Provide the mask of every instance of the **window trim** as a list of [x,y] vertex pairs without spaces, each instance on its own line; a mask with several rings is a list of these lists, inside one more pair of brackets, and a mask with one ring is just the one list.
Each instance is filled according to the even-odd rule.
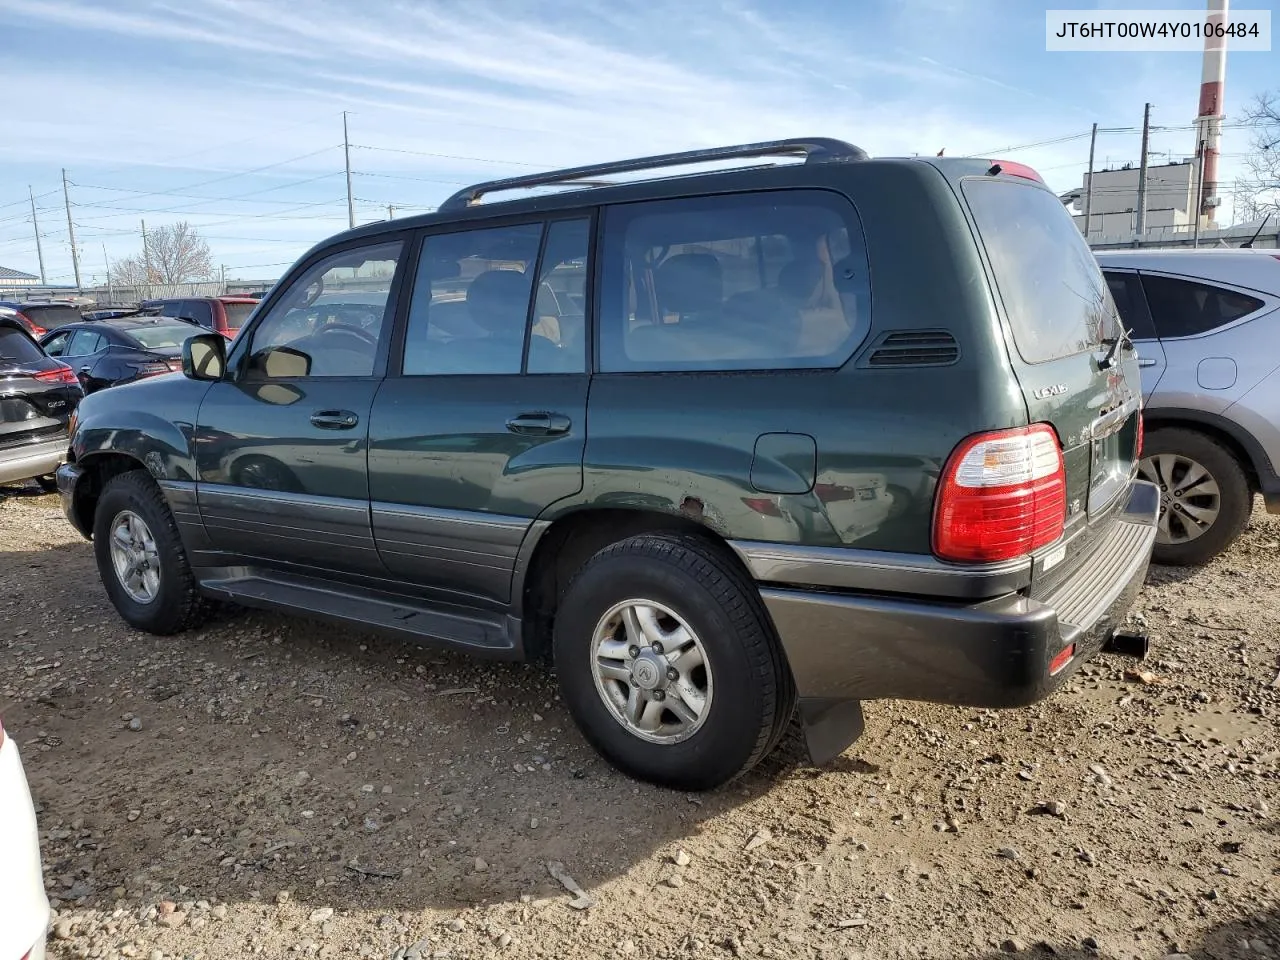
[[[872,279],[870,250],[862,217],[852,197],[826,185],[798,184],[790,186],[763,188],[755,187],[722,191],[639,198],[625,201],[601,204],[596,210],[596,224],[591,251],[596,266],[590,272],[592,282],[589,344],[592,375],[612,377],[693,376],[783,376],[799,374],[834,373],[850,364],[866,344],[872,331],[871,317],[874,311],[874,287]],[[763,196],[767,194],[782,195],[795,193],[825,195],[847,206],[853,215],[852,223],[843,215],[851,246],[856,238],[862,252],[866,271],[867,319],[859,319],[860,335],[850,340],[848,355],[838,363],[809,366],[708,369],[604,370],[600,354],[602,338],[599,327],[603,322],[604,312],[603,298],[607,219],[611,210],[621,210],[641,205]]]
[[388,351],[395,334],[402,307],[405,275],[402,265],[411,255],[416,257],[416,238],[412,230],[402,229],[384,233],[370,234],[331,244],[315,249],[301,259],[275,284],[267,298],[262,301],[231,345],[224,380],[242,382],[254,335],[296,281],[320,262],[333,256],[362,248],[398,242],[403,245],[388,294],[388,300],[394,304],[384,328],[389,321],[393,329],[379,337],[371,375],[356,377],[281,378],[287,380],[325,381],[380,380],[387,376]]
[[[1148,276],[1182,281],[1219,289],[1262,301],[1262,306],[1231,321],[1199,333],[1167,337],[1161,335],[1153,312],[1148,311],[1159,342],[1184,342],[1214,336],[1259,318],[1280,308],[1280,298],[1264,292],[1198,275],[1179,274],[1164,270],[1143,269],[1139,267],[1134,270],[1143,280]],[[1145,282],[1142,282],[1143,298],[1147,298]]]
[[[1133,341],[1138,342],[1157,342],[1161,339],[1155,329],[1154,319],[1150,309],[1142,279],[1137,269],[1129,268],[1114,268],[1104,265],[1100,265],[1105,280],[1109,280],[1109,275],[1113,274],[1125,278],[1126,282],[1136,287],[1138,299],[1135,305],[1140,310],[1148,329],[1152,331],[1153,336],[1134,336]],[[1115,309],[1123,324],[1124,319],[1117,304]]]
[[[388,357],[386,376],[409,379],[427,378],[448,379],[469,377],[590,376],[594,368],[591,351],[594,320],[594,275],[597,268],[595,241],[601,219],[598,207],[574,207],[538,213],[511,214],[506,216],[445,222],[420,227],[415,232],[412,256],[412,270],[406,273]],[[584,303],[585,343],[584,370],[574,373],[527,373],[527,363],[531,326],[530,319],[536,300],[536,289],[532,287],[526,314],[524,351],[520,371],[516,373],[404,373],[404,346],[407,339],[409,314],[416,286],[421,256],[427,240],[434,236],[528,225],[542,225],[535,270],[540,266],[547,238],[552,224],[559,221],[588,220],[588,253],[587,286]]]

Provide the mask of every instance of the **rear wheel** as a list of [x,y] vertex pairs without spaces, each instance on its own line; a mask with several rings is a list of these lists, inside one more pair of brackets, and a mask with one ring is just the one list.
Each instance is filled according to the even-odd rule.
[[208,606],[199,594],[174,520],[160,490],[146,471],[136,470],[115,477],[106,484],[98,501],[94,519],[94,545],[97,564],[105,590],[123,619],[136,628],[155,634],[173,634],[196,624]]
[[566,702],[583,734],[608,761],[630,776],[679,789],[703,791],[720,785],[747,771],[775,746],[791,717],[794,701],[793,685],[776,637],[756,588],[726,557],[698,538],[681,535],[640,535],[602,549],[580,570],[559,607],[554,634],[555,663]]
[[1243,469],[1232,453],[1216,441],[1196,431],[1178,428],[1162,428],[1147,434],[1139,470],[1141,477],[1159,485],[1161,493],[1160,519],[1153,559],[1158,563],[1174,565],[1199,565],[1207,562],[1227,548],[1239,535],[1247,522],[1252,504],[1252,494]]

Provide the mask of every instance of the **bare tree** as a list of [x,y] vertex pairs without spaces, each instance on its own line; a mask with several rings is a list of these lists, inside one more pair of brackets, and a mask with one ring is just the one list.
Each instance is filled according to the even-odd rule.
[[155,282],[172,284],[209,279],[213,276],[213,268],[208,245],[198,234],[195,228],[186,221],[179,222],[158,228],[148,233],[149,247],[149,266]]
[[1246,175],[1235,180],[1235,218],[1238,222],[1256,220],[1266,216],[1280,217],[1280,92],[1259,94],[1244,111],[1242,120],[1253,127],[1249,154],[1245,161]]
[[151,282],[143,257],[139,255],[117,259],[110,265],[110,281],[117,286],[128,287],[138,287],[143,286]]

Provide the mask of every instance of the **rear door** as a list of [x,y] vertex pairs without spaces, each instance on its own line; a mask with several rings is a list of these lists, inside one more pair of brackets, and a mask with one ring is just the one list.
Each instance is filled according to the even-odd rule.
[[1063,446],[1067,481],[1067,534],[1104,515],[1125,488],[1134,471],[1141,386],[1137,353],[1115,343],[1120,327],[1113,299],[1095,258],[1058,198],[1043,186],[1026,179],[1003,175],[964,179],[962,189],[977,224],[1011,339],[1010,352],[1031,422],[1047,422],[1055,427]]
[[517,552],[531,524],[550,505],[582,490],[588,390],[584,309],[591,219],[578,217],[430,233],[424,238],[406,322],[389,376],[374,401],[368,440],[372,527],[379,553],[388,569],[405,583],[464,596],[469,603],[500,605],[508,602]]
[[1105,267],[1103,271],[1119,315],[1135,344],[1142,383],[1142,395],[1145,402],[1154,392],[1166,369],[1166,355],[1155,328],[1140,276],[1136,270]]

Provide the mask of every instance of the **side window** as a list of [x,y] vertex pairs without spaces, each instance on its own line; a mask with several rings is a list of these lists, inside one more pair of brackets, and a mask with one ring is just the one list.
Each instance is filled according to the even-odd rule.
[[74,357],[85,356],[95,353],[100,349],[101,337],[95,331],[81,329],[74,332],[70,343],[65,352],[65,356]]
[[1142,281],[1156,331],[1162,340],[1205,333],[1264,307],[1264,301],[1230,290],[1198,282],[1148,274],[1142,274]]
[[527,373],[582,373],[585,368],[586,287],[590,220],[557,221],[550,224],[541,258],[530,331],[527,366]]
[[43,349],[50,356],[56,357],[64,355],[72,334],[68,332],[59,334],[49,340]]
[[868,328],[870,301],[867,260],[855,211],[842,197],[818,191],[788,191],[623,205],[606,211],[600,329],[600,356],[602,372],[834,368],[845,362]]
[[1137,274],[1120,272],[1104,271],[1104,275],[1123,324],[1134,340],[1147,340],[1156,339],[1156,334],[1150,316],[1140,281]]
[[389,331],[394,305],[389,298],[404,245],[398,241],[343,251],[323,259],[293,281],[268,314],[254,327],[244,370],[245,377],[256,379],[307,377],[365,377],[373,374],[380,337]]
[[407,375],[516,374],[521,372],[534,269],[544,227],[541,223],[433,235],[425,238],[411,300],[405,342],[403,373]]

